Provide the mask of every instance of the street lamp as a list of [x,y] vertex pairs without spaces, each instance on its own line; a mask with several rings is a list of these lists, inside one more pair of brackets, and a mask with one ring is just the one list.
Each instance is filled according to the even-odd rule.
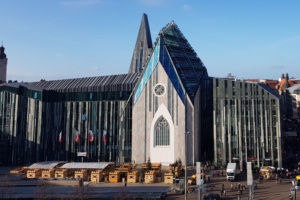
[[185,200],[187,200],[187,134],[189,134],[189,131],[188,131],[186,132],[185,133]]

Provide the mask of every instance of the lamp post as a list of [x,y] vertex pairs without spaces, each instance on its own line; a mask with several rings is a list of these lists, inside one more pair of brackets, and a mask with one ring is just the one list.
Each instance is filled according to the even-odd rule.
[[188,131],[186,132],[185,133],[185,200],[187,200],[187,134],[190,132]]

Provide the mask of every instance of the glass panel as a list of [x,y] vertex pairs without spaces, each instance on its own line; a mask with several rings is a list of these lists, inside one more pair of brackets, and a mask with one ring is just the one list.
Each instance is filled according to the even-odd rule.
[[155,146],[170,146],[169,125],[167,121],[164,117],[161,117],[158,121],[155,128]]
[[158,42],[156,46],[153,54],[152,54],[150,59],[147,65],[145,72],[142,77],[137,89],[135,93],[134,103],[135,102],[136,102],[145,86],[148,80],[156,66],[158,62],[159,57],[160,45],[160,40],[158,40]]

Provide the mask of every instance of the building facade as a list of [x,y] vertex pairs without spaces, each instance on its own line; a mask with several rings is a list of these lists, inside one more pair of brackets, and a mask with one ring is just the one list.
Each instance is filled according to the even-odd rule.
[[83,158],[77,156],[77,152],[86,152],[87,156],[83,160],[88,161],[131,162],[131,102],[129,98],[137,78],[137,74],[126,74],[101,77],[47,81],[42,80],[34,83],[9,83],[0,85],[0,134],[2,142],[8,144],[1,149],[7,153],[1,155],[1,163],[9,165],[19,165],[48,160],[58,160],[79,161]]
[[[205,67],[175,23],[171,22],[161,30],[159,35],[156,40],[152,53],[145,65],[133,93],[133,101],[132,154],[132,160],[137,163],[141,163],[146,162],[149,157],[152,162],[160,162],[166,165],[173,163],[177,160],[187,161],[188,165],[194,165],[201,157],[201,144],[204,142],[201,138],[203,127],[202,122],[210,116],[202,114],[207,110],[208,102],[212,96],[205,95],[209,90],[209,78]],[[185,155],[185,144],[187,147],[187,158]],[[187,142],[185,143],[185,134],[187,134]]]
[[282,130],[281,105],[281,99],[279,95],[264,84],[256,83],[250,83],[239,81],[226,79],[214,78],[213,83],[213,99],[214,147],[214,162],[216,166],[225,165],[229,162],[236,162],[245,166],[245,162],[252,162],[258,167],[268,165],[282,167],[282,140],[281,134]]

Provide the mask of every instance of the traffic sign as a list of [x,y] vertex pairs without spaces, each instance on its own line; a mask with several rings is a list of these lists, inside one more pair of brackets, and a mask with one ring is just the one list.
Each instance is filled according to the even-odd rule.
[[291,188],[290,191],[291,189],[291,194],[294,195],[295,193],[295,188]]
[[77,152],[77,156],[79,156],[86,157],[87,155],[87,153],[85,152]]

